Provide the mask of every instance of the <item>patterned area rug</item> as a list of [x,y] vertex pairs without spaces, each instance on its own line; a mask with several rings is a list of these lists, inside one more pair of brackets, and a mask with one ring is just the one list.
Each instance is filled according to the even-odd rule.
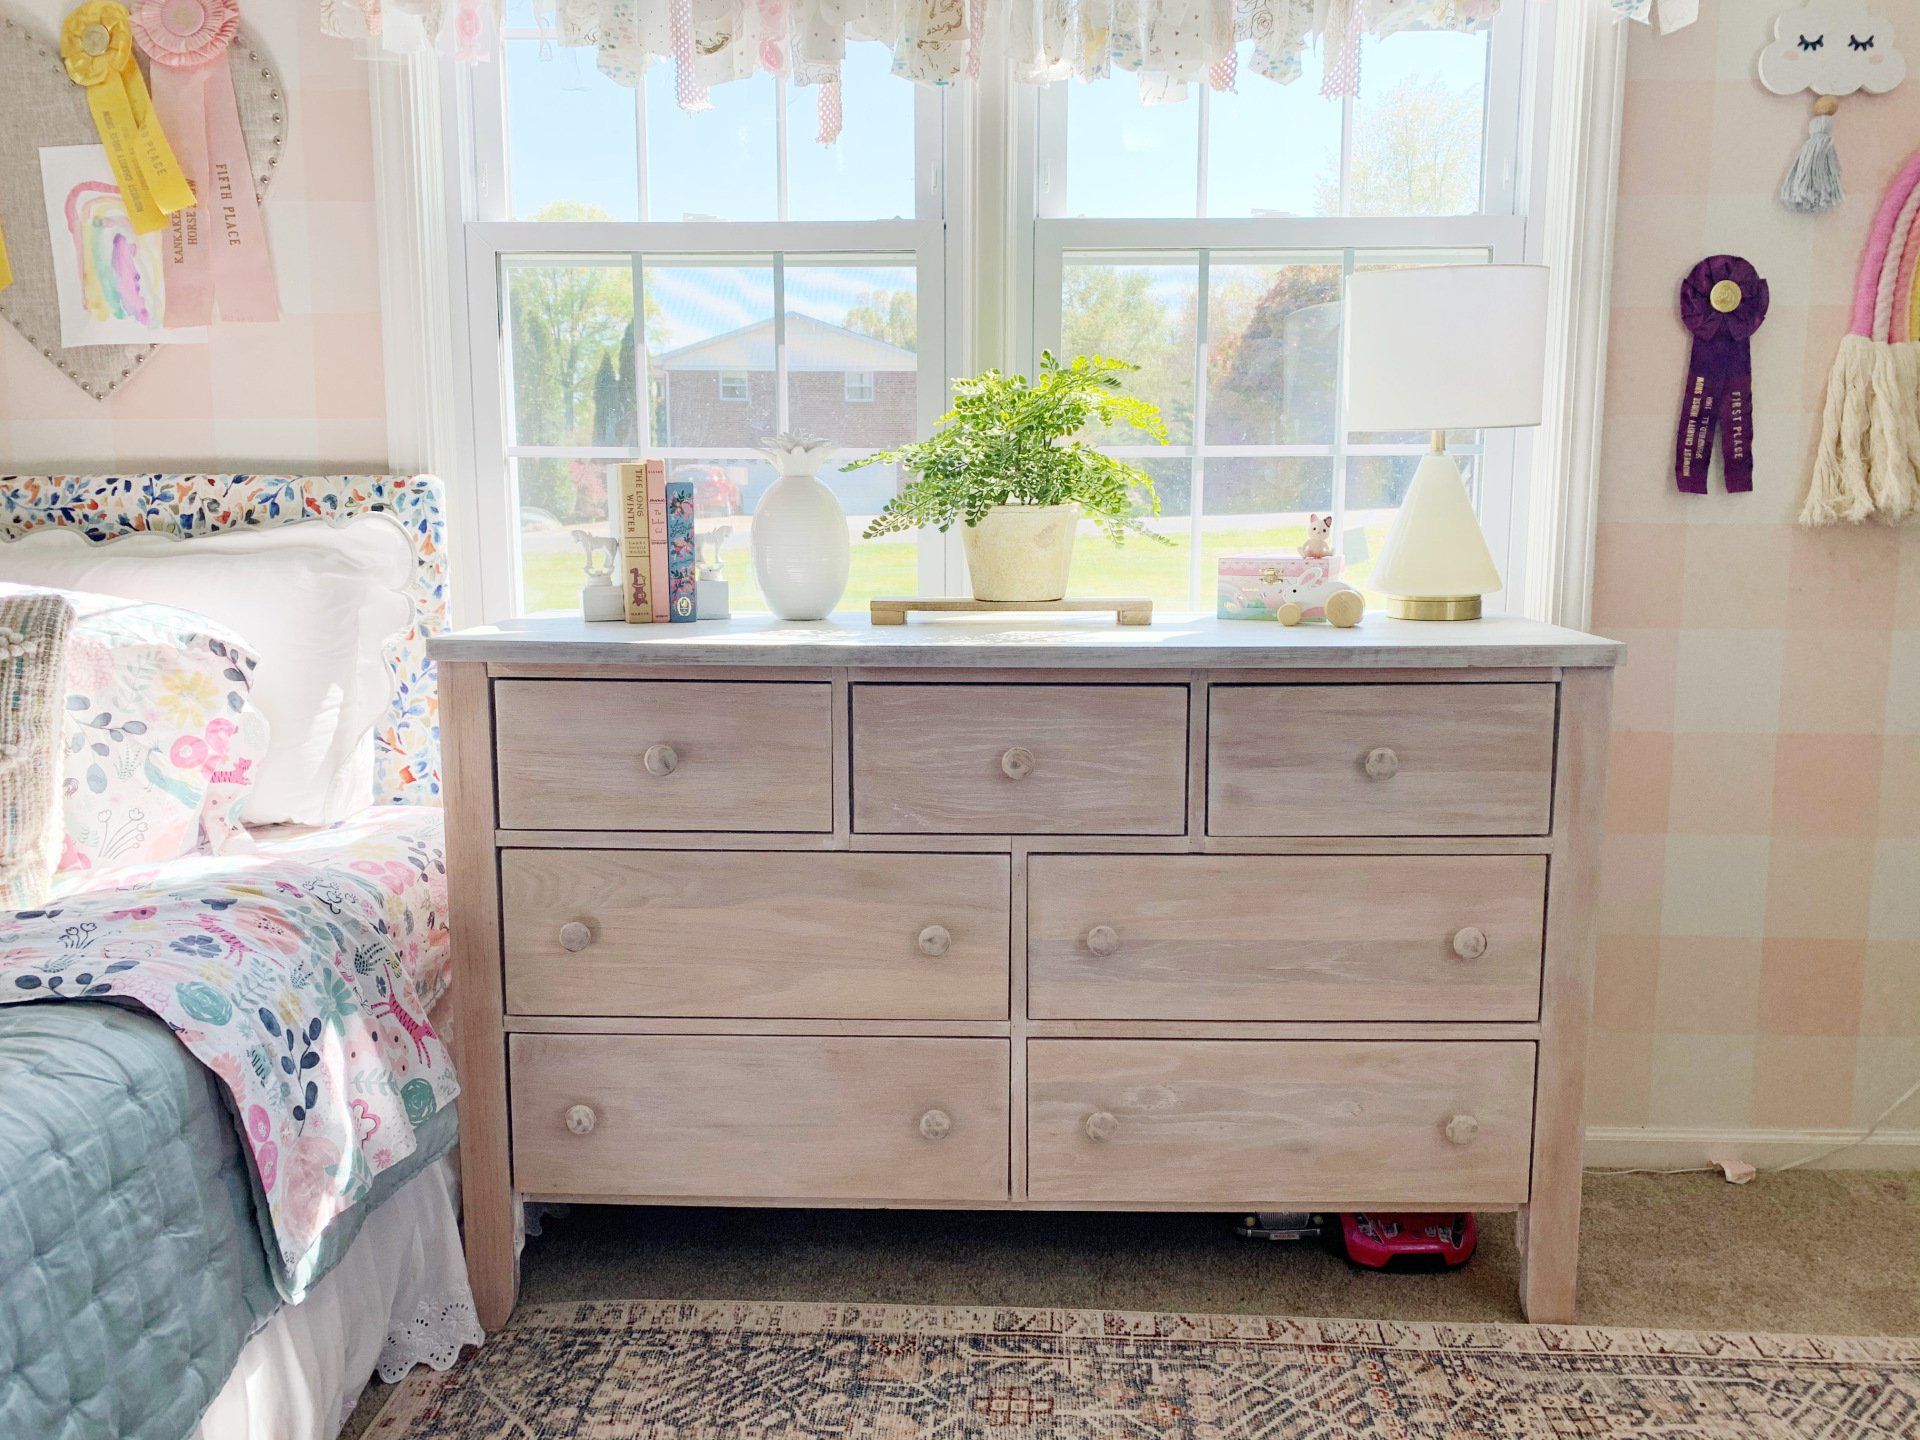
[[1908,1440],[1920,1435],[1920,1340],[1796,1337],[1690,1332],[1420,1324],[1051,1310],[724,1302],[635,1302],[523,1307],[506,1330],[443,1376],[423,1371],[404,1382],[367,1434],[380,1440],[932,1440],[1609,1440],[1655,1436],[1710,1440]]

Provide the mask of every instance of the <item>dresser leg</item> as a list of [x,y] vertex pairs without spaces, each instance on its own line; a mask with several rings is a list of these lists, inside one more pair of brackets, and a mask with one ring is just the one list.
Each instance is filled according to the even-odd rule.
[[1576,1315],[1579,1205],[1577,1193],[1572,1203],[1537,1201],[1522,1208],[1516,1216],[1516,1235],[1520,1258],[1520,1301],[1527,1320],[1534,1324],[1572,1324]]
[[503,1326],[514,1309],[519,1271],[513,1245],[512,1194],[508,1134],[503,982],[498,915],[498,877],[494,843],[493,730],[489,684],[483,663],[441,663],[438,670],[452,965],[451,997],[455,1017],[453,1052],[460,1085],[460,1142],[464,1238],[469,1277],[481,1325],[491,1333]]

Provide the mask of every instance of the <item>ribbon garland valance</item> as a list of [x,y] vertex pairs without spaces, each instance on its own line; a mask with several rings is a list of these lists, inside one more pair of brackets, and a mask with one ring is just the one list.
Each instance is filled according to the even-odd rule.
[[[1321,93],[1338,98],[1359,94],[1361,38],[1410,28],[1474,30],[1491,23],[1503,0],[517,0],[514,22],[525,26],[527,14],[553,44],[593,48],[601,71],[627,86],[656,63],[670,66],[677,103],[685,110],[706,108],[710,87],[765,71],[820,88],[821,139],[837,131],[838,76],[849,41],[878,41],[892,47],[894,74],[922,84],[950,83],[1004,58],[1019,83],[1042,84],[1065,78],[1096,79],[1118,71],[1136,72],[1146,100],[1178,99],[1191,82],[1226,90],[1236,83],[1242,44],[1249,44],[1253,72],[1281,84],[1297,80],[1308,45],[1318,45],[1323,61]],[[397,50],[430,43],[476,61],[491,54],[504,18],[499,0],[322,0],[322,28],[335,35],[372,37]]]

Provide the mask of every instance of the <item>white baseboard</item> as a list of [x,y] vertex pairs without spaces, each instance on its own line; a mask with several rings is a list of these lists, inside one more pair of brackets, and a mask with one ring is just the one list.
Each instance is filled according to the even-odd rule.
[[[1761,1130],[1721,1130],[1669,1127],[1630,1127],[1594,1126],[1586,1131],[1584,1162],[1588,1169],[1640,1168],[1659,1169],[1701,1166],[1721,1158],[1738,1158],[1763,1169],[1858,1140],[1863,1132],[1857,1129]],[[1860,1143],[1816,1161],[1805,1168],[1920,1170],[1920,1129],[1883,1129]]]

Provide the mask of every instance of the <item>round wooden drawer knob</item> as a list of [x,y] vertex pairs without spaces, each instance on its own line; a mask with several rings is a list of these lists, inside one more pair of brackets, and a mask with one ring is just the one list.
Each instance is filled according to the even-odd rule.
[[1016,780],[1022,779],[1034,769],[1035,759],[1032,751],[1025,747],[1014,747],[1007,750],[1002,758],[1001,767],[1004,773],[1010,778]]
[[593,936],[590,927],[584,922],[574,921],[563,924],[559,932],[559,939],[563,949],[569,952],[580,952],[592,943]]
[[931,1109],[922,1116],[919,1122],[919,1130],[924,1138],[935,1141],[943,1139],[951,1132],[952,1124],[950,1116],[941,1109]]
[[1455,1145],[1464,1146],[1472,1143],[1477,1137],[1480,1131],[1480,1124],[1475,1116],[1463,1114],[1452,1117],[1445,1126],[1446,1138]]
[[1086,946],[1094,956],[1104,957],[1111,956],[1119,950],[1121,942],[1116,930],[1110,926],[1102,924],[1093,927],[1086,933]]
[[1117,1132],[1120,1123],[1117,1117],[1108,1112],[1100,1111],[1087,1116],[1084,1127],[1085,1132],[1090,1139],[1099,1142],[1109,1141]]
[[1399,758],[1393,749],[1386,747],[1377,747],[1368,752],[1364,761],[1365,772],[1371,779],[1382,780],[1391,778],[1397,773],[1400,763]]
[[946,927],[936,924],[925,927],[920,933],[918,939],[918,949],[925,955],[936,958],[944,956],[950,947],[952,937]]
[[589,1105],[579,1104],[569,1108],[565,1115],[565,1123],[570,1133],[583,1136],[591,1133],[595,1128],[597,1121],[596,1113]]
[[1456,956],[1464,960],[1477,960],[1486,954],[1489,944],[1488,938],[1483,930],[1474,926],[1467,926],[1456,932],[1452,938],[1451,947]]
[[670,775],[677,769],[678,758],[673,746],[663,743],[656,743],[647,748],[643,756],[643,763],[647,772],[657,777],[664,777]]

